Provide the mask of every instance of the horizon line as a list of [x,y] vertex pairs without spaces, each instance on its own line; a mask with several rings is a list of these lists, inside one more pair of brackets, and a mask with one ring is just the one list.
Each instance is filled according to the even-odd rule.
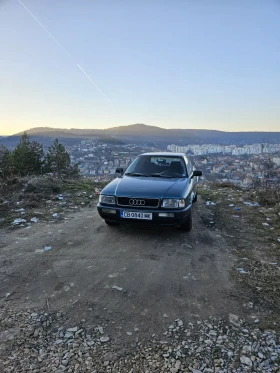
[[[78,128],[72,127],[68,128],[50,127],[46,126],[38,127],[34,127],[20,131],[20,132],[8,135],[1,135],[0,133],[0,136],[6,138],[6,137],[19,136],[24,132],[28,132],[35,129],[50,129],[56,131],[67,131],[71,132],[71,130],[94,131],[94,130],[99,131],[103,131],[121,128],[134,126],[141,125],[148,127],[152,127],[163,130],[170,131],[183,130],[188,131],[212,131],[230,133],[280,133],[280,131],[271,131],[247,130],[243,130],[229,131],[216,129],[196,128],[166,128],[152,125],[148,125],[143,123],[134,123],[134,124],[115,126],[103,128]],[[32,134],[29,135],[32,136]]]

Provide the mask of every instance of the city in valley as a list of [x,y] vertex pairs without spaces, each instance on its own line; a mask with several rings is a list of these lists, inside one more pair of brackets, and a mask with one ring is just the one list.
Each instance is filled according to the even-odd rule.
[[265,183],[277,184],[280,180],[280,144],[276,144],[260,143],[240,146],[234,145],[207,144],[182,146],[171,144],[164,148],[133,144],[114,144],[97,140],[83,140],[78,144],[66,147],[71,156],[71,162],[79,164],[80,171],[83,176],[92,178],[96,181],[103,181],[110,180],[115,177],[115,171],[117,167],[127,168],[137,155],[145,152],[156,151],[178,152],[185,153],[191,158],[196,166],[204,171],[204,176],[209,180],[214,179],[218,179],[231,182],[242,187],[251,187]]

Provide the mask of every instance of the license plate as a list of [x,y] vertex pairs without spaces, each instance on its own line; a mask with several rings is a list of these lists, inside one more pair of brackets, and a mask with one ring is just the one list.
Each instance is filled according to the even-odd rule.
[[120,217],[123,218],[131,219],[146,220],[152,220],[152,213],[137,212],[125,211],[121,211],[120,213]]

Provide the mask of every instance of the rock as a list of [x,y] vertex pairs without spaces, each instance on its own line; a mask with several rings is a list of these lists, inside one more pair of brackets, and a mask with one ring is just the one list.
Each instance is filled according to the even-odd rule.
[[229,320],[230,324],[231,324],[236,327],[240,327],[241,323],[239,319],[239,316],[235,315],[230,313],[229,316]]
[[[0,365],[4,365],[3,373],[8,373],[17,371],[38,373],[63,372],[71,373],[88,372],[121,372],[126,373],[137,372],[180,373],[184,372],[201,373],[224,373],[275,372],[279,372],[279,358],[280,354],[279,333],[272,331],[256,329],[245,324],[238,328],[226,320],[221,319],[201,320],[197,323],[188,323],[188,329],[182,329],[181,319],[177,319],[166,331],[160,329],[157,335],[153,334],[147,343],[138,339],[127,342],[120,333],[120,341],[122,348],[112,340],[109,345],[110,338],[99,334],[104,333],[103,327],[96,325],[86,328],[86,320],[81,321],[85,328],[72,327],[67,329],[64,324],[64,320],[59,312],[37,313],[30,310],[16,314],[11,310],[0,307],[0,314],[1,324],[5,329],[0,332],[0,351],[2,342],[12,341],[13,349],[8,352],[7,356],[1,354]],[[238,316],[234,315],[229,318],[238,326],[243,323]],[[117,325],[117,319],[113,322],[122,334],[124,330],[124,326]],[[146,331],[144,322],[140,330]],[[104,318],[104,323],[113,320]],[[160,340],[160,336],[165,335],[164,340]],[[134,332],[124,332],[130,335]],[[235,359],[239,355],[239,361]]]
[[73,333],[71,332],[66,332],[64,336],[65,339],[68,339],[73,338]]
[[100,340],[100,342],[105,343],[109,341],[111,339],[108,337],[101,337]]
[[26,219],[17,218],[19,219],[15,219],[12,224],[14,225],[18,225],[22,223],[26,223]]
[[119,291],[123,291],[123,288],[122,288],[118,286],[114,285],[113,287],[112,285],[112,289],[115,289]]
[[39,330],[37,329],[35,329],[34,334],[33,333],[34,337],[38,337],[39,335]]
[[69,328],[68,327],[67,332],[77,332],[78,331],[78,327],[74,327],[73,328]]
[[61,365],[59,367],[58,373],[59,371],[62,372],[66,371],[67,368],[65,366]]
[[183,326],[183,321],[179,319],[175,320],[177,323],[178,328],[179,327]]
[[65,340],[59,339],[55,341],[55,345],[56,343],[58,345],[63,343],[64,341]]
[[260,365],[263,367],[268,367],[270,365],[270,361],[271,360],[267,359],[263,361],[263,363],[262,361]]
[[216,337],[217,336],[217,332],[213,330],[212,329],[209,333],[210,336],[215,336]]
[[240,362],[243,364],[251,367],[252,366],[252,362],[251,359],[246,356],[245,357],[244,355],[240,357]]

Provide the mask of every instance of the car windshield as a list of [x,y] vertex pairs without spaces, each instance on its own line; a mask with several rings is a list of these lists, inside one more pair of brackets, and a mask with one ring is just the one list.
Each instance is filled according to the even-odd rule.
[[176,156],[160,156],[146,155],[137,157],[128,168],[125,173],[125,175],[130,176],[142,176],[170,178],[182,177],[186,177],[187,175],[185,163],[182,157]]

